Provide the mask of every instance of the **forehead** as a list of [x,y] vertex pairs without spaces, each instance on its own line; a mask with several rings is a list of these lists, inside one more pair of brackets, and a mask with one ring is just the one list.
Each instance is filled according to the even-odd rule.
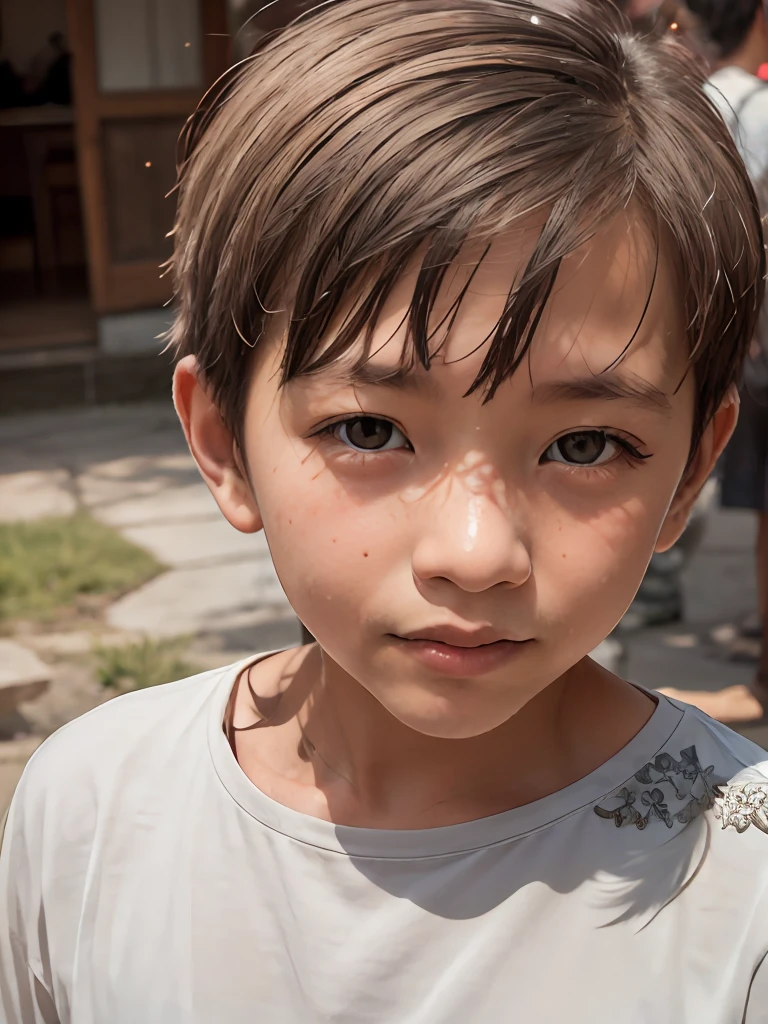
[[[685,374],[688,356],[682,306],[674,270],[662,245],[657,245],[639,213],[629,208],[599,230],[586,244],[563,261],[528,356],[524,376],[534,387],[548,380],[602,373],[620,361],[623,372],[643,379],[666,393],[673,391]],[[430,326],[430,351],[435,354],[429,371],[432,385],[468,389],[480,370],[497,325],[526,266],[540,234],[540,224],[532,220],[518,229],[497,237],[491,245],[469,244],[449,268],[433,307]],[[377,323],[368,363],[371,371],[397,366],[408,349],[407,316],[414,294],[420,262],[416,259],[394,288]],[[362,342],[350,350],[330,372],[334,377],[360,360]]]

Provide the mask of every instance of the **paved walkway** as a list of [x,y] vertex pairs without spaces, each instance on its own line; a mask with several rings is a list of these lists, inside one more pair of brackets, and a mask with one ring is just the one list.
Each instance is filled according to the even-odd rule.
[[[212,640],[224,661],[248,651],[291,645],[299,639],[298,625],[276,577],[263,534],[244,536],[227,525],[198,475],[169,402],[0,418],[0,519],[8,520],[69,513],[81,507],[153,553],[168,569],[160,576],[110,607],[107,620],[113,629],[154,636],[188,635]],[[756,605],[753,565],[754,522],[751,515],[718,511],[711,518],[705,542],[686,573],[686,621],[679,626],[643,630],[628,637],[624,672],[629,678],[652,687],[669,686],[684,689],[714,689],[749,681],[753,667],[724,660],[709,642],[709,629],[719,623],[736,619]],[[0,743],[0,812],[15,777],[10,748]],[[760,726],[745,731],[768,747],[768,728]],[[16,761],[23,765],[31,740],[17,750]]]
[[0,419],[0,519],[8,520],[69,513],[84,507],[96,518],[117,528],[130,540],[150,551],[168,570],[110,607],[107,622],[114,628],[160,637],[211,634],[223,648],[239,651],[294,642],[299,630],[275,573],[263,534],[243,535],[232,528],[221,515],[191,458],[170,402],[133,406],[109,407]]

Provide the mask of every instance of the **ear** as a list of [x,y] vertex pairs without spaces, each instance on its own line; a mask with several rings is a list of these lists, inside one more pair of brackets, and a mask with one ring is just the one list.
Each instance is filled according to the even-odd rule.
[[658,552],[666,551],[674,545],[685,529],[694,504],[729,440],[737,423],[739,408],[739,399],[736,387],[732,386],[712,419],[706,428],[696,451],[679,485],[662,526],[655,549]]
[[189,448],[206,483],[223,514],[235,528],[244,533],[258,532],[263,525],[255,498],[233,435],[225,425],[216,406],[209,396],[194,357],[190,355],[181,359],[175,368],[173,384],[173,399]]

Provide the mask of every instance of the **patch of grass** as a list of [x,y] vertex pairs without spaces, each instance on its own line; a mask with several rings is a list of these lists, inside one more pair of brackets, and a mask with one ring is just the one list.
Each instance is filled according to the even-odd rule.
[[71,516],[46,518],[27,522],[0,523],[0,621],[23,618],[48,621],[65,609],[82,609],[93,605],[94,599],[117,597],[154,577],[163,568],[151,555],[126,540],[113,529],[81,512]]
[[122,691],[144,688],[184,678],[195,673],[198,669],[184,658],[183,652],[189,645],[188,638],[181,637],[170,640],[155,640],[147,639],[129,644],[97,648],[95,652],[97,673],[103,687]]

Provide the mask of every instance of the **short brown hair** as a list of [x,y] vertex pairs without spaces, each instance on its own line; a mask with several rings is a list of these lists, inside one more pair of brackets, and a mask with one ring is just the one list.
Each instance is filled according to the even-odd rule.
[[[429,366],[430,312],[447,267],[469,238],[489,240],[535,210],[545,219],[537,245],[511,293],[474,385],[489,399],[525,358],[563,259],[631,202],[637,203],[658,246],[663,244],[676,269],[698,394],[692,441],[694,445],[742,366],[762,300],[765,259],[759,214],[751,184],[723,121],[703,92],[703,76],[675,38],[639,39],[612,3],[598,0],[337,0],[294,22],[220,82],[183,134],[174,266],[178,310],[171,338],[179,355],[194,353],[224,418],[239,438],[251,351],[268,329],[274,310],[289,312],[281,381],[326,367],[362,335],[369,340],[386,297],[416,252],[425,250],[409,315],[410,356]],[[344,302],[357,293],[353,312],[331,345],[320,343]]]

